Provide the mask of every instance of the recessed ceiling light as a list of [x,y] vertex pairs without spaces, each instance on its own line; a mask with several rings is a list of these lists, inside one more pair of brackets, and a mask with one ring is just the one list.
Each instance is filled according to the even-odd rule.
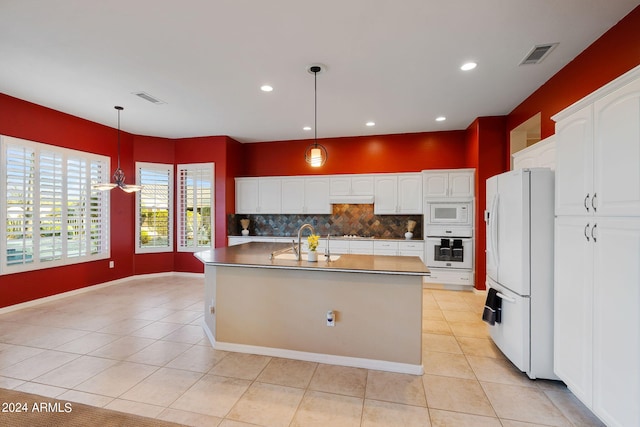
[[304,129],[302,130],[306,131],[310,131],[312,128],[310,126],[306,126],[302,128]]
[[366,123],[366,126],[370,127],[375,126],[375,122],[371,121],[370,121]]
[[435,119],[435,120],[439,122],[445,121],[446,119],[446,117],[444,116],[440,116]]
[[261,90],[265,92],[269,92],[273,91],[273,87],[269,85],[264,85],[260,87]]
[[460,67],[461,70],[466,71],[472,70],[477,67],[477,63],[473,62],[467,62]]

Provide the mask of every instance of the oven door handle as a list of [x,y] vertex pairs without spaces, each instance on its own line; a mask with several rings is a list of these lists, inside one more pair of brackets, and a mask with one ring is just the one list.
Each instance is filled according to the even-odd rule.
[[500,292],[497,292],[496,295],[497,296],[502,299],[512,303],[515,303],[516,301],[516,299],[509,297],[505,295]]

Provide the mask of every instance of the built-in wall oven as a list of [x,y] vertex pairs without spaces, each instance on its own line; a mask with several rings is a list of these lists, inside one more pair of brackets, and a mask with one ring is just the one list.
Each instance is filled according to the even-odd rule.
[[473,201],[444,201],[426,201],[425,206],[425,264],[429,267],[439,269],[473,270],[474,249],[473,228]]
[[425,239],[426,253],[426,265],[429,267],[463,269],[473,269],[473,241],[472,237],[444,236],[428,237]]

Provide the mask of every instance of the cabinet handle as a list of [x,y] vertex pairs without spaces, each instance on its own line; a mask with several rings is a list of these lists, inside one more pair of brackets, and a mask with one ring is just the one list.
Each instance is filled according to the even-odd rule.
[[597,197],[597,193],[594,193],[591,199],[591,205],[593,208],[594,212],[597,212],[597,206],[596,208],[597,202],[596,204]]
[[587,231],[589,229],[590,225],[591,224],[587,223],[584,229],[584,235],[588,243],[590,241],[590,237],[588,236]]
[[597,227],[597,222],[596,225],[595,223],[591,229],[591,236],[593,239],[594,243],[597,242],[596,236],[594,232],[595,232]]
[[589,193],[586,194],[588,195],[586,195],[583,203],[585,208],[588,213],[589,211],[589,207],[587,203],[588,203],[589,197]]

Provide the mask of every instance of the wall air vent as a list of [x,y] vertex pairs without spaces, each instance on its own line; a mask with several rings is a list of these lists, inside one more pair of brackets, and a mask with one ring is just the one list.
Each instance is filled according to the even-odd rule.
[[165,104],[167,103],[145,92],[134,92],[133,94],[145,100],[155,104]]
[[559,43],[552,43],[550,44],[537,45],[532,48],[519,65],[538,64],[544,60],[549,54]]

